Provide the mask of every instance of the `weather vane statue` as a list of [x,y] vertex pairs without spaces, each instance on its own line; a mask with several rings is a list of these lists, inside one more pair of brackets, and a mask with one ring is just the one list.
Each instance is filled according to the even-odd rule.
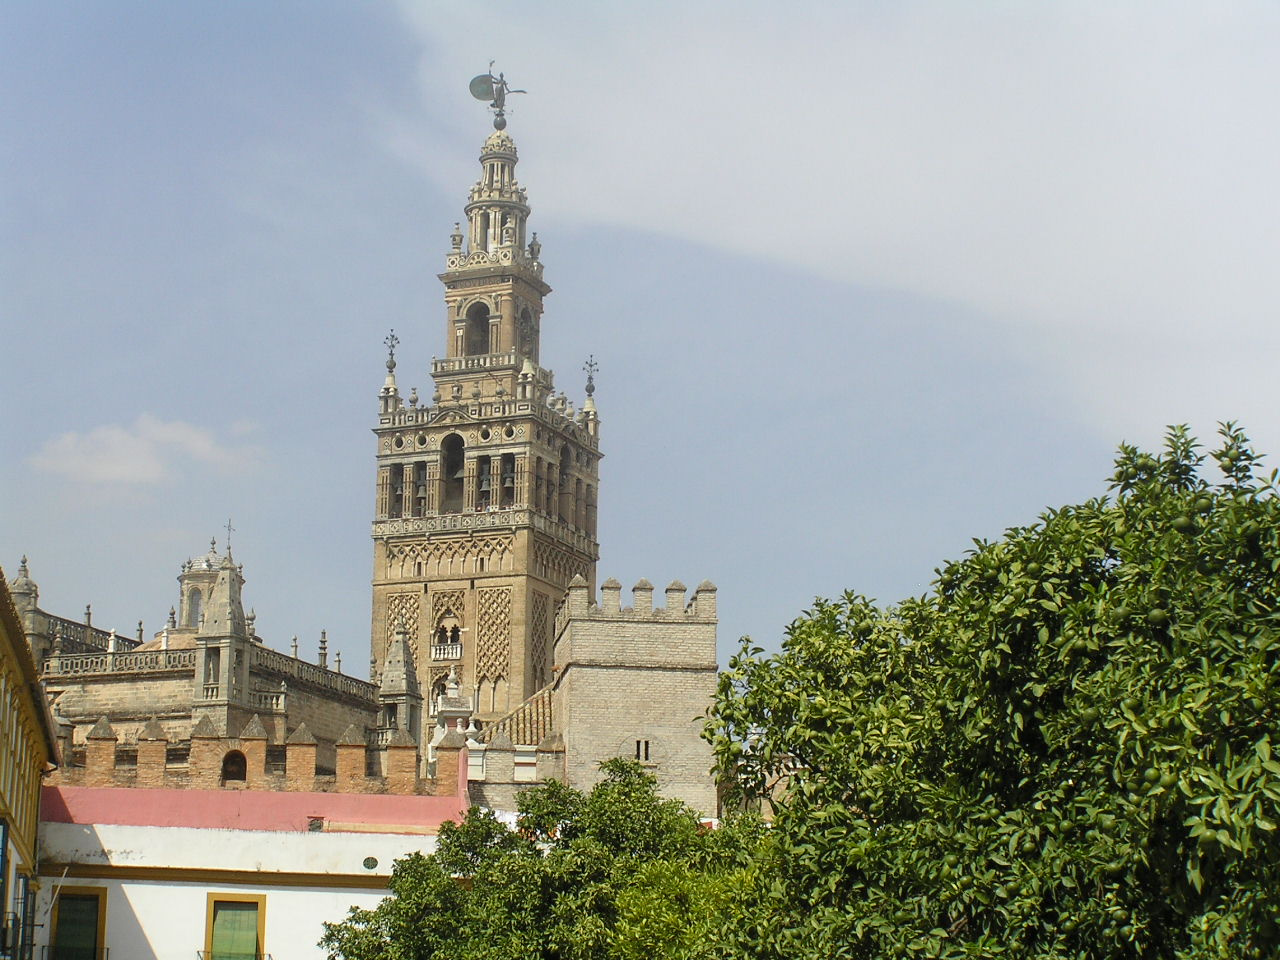
[[508,94],[524,94],[528,91],[511,89],[501,72],[496,77],[491,73],[494,61],[490,61],[488,73],[474,77],[470,82],[469,87],[472,96],[479,100],[491,100],[489,107],[495,111],[493,122],[495,129],[500,131],[506,127],[505,102]]

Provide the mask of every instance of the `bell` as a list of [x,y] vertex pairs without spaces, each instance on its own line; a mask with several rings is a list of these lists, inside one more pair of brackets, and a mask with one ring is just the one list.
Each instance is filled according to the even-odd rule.
[[502,484],[505,486],[514,486],[514,471],[509,469],[502,474]]
[[419,482],[416,491],[416,496],[420,499],[425,499],[427,496],[427,486],[425,482]]
[[450,475],[450,479],[457,480],[462,480],[465,476],[465,466],[460,462],[455,471]]
[[483,474],[479,480],[479,490],[482,492],[489,492],[491,488],[491,483],[489,474]]

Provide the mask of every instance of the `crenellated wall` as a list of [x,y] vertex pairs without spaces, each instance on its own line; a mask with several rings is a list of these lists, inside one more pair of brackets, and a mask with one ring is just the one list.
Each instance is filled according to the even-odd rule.
[[564,775],[570,785],[585,789],[599,780],[598,763],[614,755],[636,759],[657,778],[662,794],[680,798],[706,814],[716,812],[711,750],[701,738],[702,722],[716,688],[716,587],[705,580],[688,600],[685,585],[675,581],[664,590],[665,605],[654,606],[654,587],[644,579],[633,588],[631,607],[621,607],[621,586],[612,578],[601,585],[599,605],[592,604],[586,580],[576,577],[558,614],[554,650],[553,712],[558,733],[563,737]]
[[[66,762],[46,778],[47,785],[157,789],[213,789],[303,792],[452,796],[466,789],[467,763],[465,742],[436,744],[436,777],[419,777],[420,753],[412,739],[394,739],[381,747],[370,747],[353,725],[336,744],[336,764],[319,764],[316,740],[303,724],[282,744],[269,735],[260,717],[253,717],[238,737],[221,737],[199,725],[188,743],[172,748],[164,725],[153,719],[126,740],[103,718],[89,731],[82,750],[65,749]],[[243,756],[243,766],[238,768],[232,754]],[[383,775],[369,775],[369,769],[381,770]]]

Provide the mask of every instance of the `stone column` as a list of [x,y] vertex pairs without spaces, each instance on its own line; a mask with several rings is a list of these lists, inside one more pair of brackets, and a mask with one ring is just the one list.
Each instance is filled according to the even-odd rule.
[[223,739],[218,733],[208,715],[200,717],[192,730],[188,766],[190,787],[201,789],[217,789],[221,781],[221,764],[225,745]]
[[241,748],[246,760],[246,790],[266,789],[266,748],[268,741],[268,734],[259,716],[256,713],[240,734]]
[[484,770],[486,783],[514,783],[514,746],[508,734],[500,729],[492,737],[484,753]]
[[338,792],[354,793],[363,792],[366,776],[367,750],[366,740],[362,731],[353,723],[347,729],[336,744],[336,783]]
[[539,782],[555,779],[563,781],[566,779],[565,762],[565,749],[562,735],[558,733],[552,733],[545,738],[537,745],[536,756],[536,777]]
[[101,717],[87,734],[86,749],[86,770],[84,782],[86,786],[97,787],[111,786],[114,782],[115,766],[115,751],[118,738],[106,717]]
[[161,788],[165,786],[165,776],[167,756],[168,740],[166,733],[153,716],[144,726],[139,736],[137,750],[137,786],[141,788]]
[[465,770],[467,759],[466,739],[457,729],[448,731],[435,746],[436,758],[436,777],[434,795],[439,796],[465,796],[467,781]]
[[391,737],[386,748],[386,777],[388,793],[400,795],[412,795],[417,793],[418,769],[418,761],[419,757],[417,744],[406,730],[397,728]]
[[315,788],[316,760],[316,740],[310,733],[304,722],[300,724],[286,740],[286,785],[288,790],[300,792],[313,792]]

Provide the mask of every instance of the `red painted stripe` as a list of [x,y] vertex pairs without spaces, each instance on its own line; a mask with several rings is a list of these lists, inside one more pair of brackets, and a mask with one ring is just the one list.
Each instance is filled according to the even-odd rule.
[[223,790],[180,790],[47,786],[42,788],[41,819],[47,822],[306,832],[314,818],[340,823],[438,828],[442,822],[461,820],[467,808],[459,797],[410,796]]

